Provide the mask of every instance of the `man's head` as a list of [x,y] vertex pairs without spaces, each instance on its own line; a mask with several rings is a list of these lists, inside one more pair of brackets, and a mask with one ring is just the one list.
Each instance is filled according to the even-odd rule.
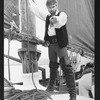
[[47,8],[51,15],[54,15],[56,12],[58,8],[57,0],[47,0],[46,4]]

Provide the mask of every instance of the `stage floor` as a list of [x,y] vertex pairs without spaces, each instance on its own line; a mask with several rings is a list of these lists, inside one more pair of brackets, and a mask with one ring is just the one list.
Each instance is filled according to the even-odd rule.
[[[17,66],[10,66],[11,69],[10,69],[10,74],[11,74],[11,81],[12,83],[22,82],[22,75],[23,73],[22,73],[22,68],[21,65],[17,65]],[[53,100],[69,100],[69,94],[67,93],[66,94],[56,94],[56,95],[51,95],[52,98],[53,98]],[[77,95],[77,100],[95,100],[90,98],[86,98],[87,97],[79,96],[79,95]],[[5,68],[4,68],[4,76],[6,79],[8,79],[8,72],[7,71],[8,71],[7,66],[5,66]],[[23,86],[23,85],[14,85],[15,89],[21,89],[21,90],[24,90],[26,87]],[[41,67],[46,68],[46,78],[48,78],[49,77],[48,72],[50,71],[47,69],[48,67],[44,65],[44,66]],[[39,72],[40,73],[39,79],[43,78],[41,77],[41,72]],[[45,90],[46,89],[46,87],[43,87],[43,90]],[[37,86],[38,87],[38,86]],[[28,87],[27,88],[28,88]],[[42,89],[42,88],[41,89]],[[49,100],[49,99],[48,100]]]
[[[66,93],[62,94],[55,94],[51,95],[52,99],[55,100],[69,100],[69,94],[68,93],[64,94]],[[87,98],[82,96],[77,95],[77,99],[75,100],[95,100],[91,98]],[[18,89],[24,90],[26,87],[21,86],[17,85],[14,85],[15,88]],[[44,86],[43,90],[47,89],[45,88]],[[51,99],[46,99],[49,100]],[[27,88],[28,88],[28,87],[27,86]]]
[[[69,94],[68,93],[65,94],[65,93],[64,94],[53,94],[53,95],[51,95],[51,97],[53,100],[69,100]],[[77,99],[76,100],[95,100],[91,98],[86,98],[87,97],[79,96],[79,95],[77,95]],[[21,89],[21,90],[24,90],[26,87],[23,87],[23,86],[15,85],[14,87],[17,89]],[[43,88],[44,91],[46,89],[45,87]],[[47,99],[47,100],[50,100],[50,99]],[[27,87],[27,88],[29,88]]]
[[[52,100],[69,100],[69,94],[60,94],[58,95],[54,95],[50,96],[54,99]],[[84,97],[77,95],[77,99],[75,100],[92,100],[94,99]]]

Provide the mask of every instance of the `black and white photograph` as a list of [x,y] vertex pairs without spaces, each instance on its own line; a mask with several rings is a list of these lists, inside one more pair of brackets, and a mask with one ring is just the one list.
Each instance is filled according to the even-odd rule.
[[95,100],[95,23],[94,16],[95,10],[95,0],[4,0],[4,58],[4,88],[3,86],[4,92],[4,100]]

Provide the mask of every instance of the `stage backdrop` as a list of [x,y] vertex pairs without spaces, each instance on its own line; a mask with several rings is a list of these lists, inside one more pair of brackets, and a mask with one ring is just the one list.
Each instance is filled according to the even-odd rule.
[[59,10],[66,12],[68,17],[67,27],[69,36],[69,42],[71,46],[78,48],[80,48],[89,52],[94,53],[94,0],[58,0],[59,6]]
[[[66,25],[68,30],[69,38],[69,42],[71,46],[78,48],[80,48],[89,52],[94,53],[94,0],[58,0],[59,6],[59,10],[66,12],[68,17],[67,25]],[[17,26],[19,26],[19,17],[18,4],[18,0],[4,0],[4,20],[5,22],[9,22],[13,20],[14,20]],[[5,23],[4,26],[4,27],[8,27]],[[35,27],[34,25],[33,27]]]

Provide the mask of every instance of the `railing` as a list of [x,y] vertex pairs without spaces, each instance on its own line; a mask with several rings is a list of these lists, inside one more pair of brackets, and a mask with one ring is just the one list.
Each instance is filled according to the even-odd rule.
[[[44,68],[43,68],[39,66],[40,67],[38,67],[41,72],[42,70],[42,81],[44,85],[46,81],[46,77],[45,73],[46,73]],[[23,62],[19,59],[11,56],[9,56],[9,59],[11,59],[20,63],[21,63]],[[8,55],[4,54],[4,57],[8,58]]]

